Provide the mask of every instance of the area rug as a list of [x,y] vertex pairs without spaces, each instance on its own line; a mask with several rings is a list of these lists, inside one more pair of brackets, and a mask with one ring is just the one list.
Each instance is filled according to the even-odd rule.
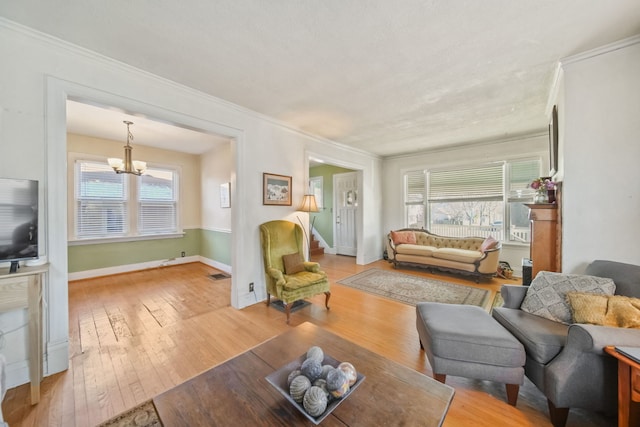
[[373,268],[338,281],[337,283],[351,287],[370,293],[413,305],[424,301],[482,306],[483,307],[491,291],[470,286],[459,285],[441,281],[390,271]]
[[159,418],[151,399],[102,423],[96,427],[162,427],[162,424],[159,420]]
[[[303,300],[298,300],[293,303],[292,304],[291,309],[291,313],[292,313],[305,307],[310,304],[310,302]],[[284,312],[284,305],[282,301],[280,300],[272,300],[270,303],[270,307],[272,307],[282,312]]]

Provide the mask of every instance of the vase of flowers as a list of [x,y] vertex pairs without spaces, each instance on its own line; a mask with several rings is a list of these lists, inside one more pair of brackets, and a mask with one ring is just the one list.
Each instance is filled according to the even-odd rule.
[[[541,177],[534,180],[529,186],[531,188],[535,190],[536,192],[534,196],[534,203],[551,203],[555,202],[555,195],[556,183],[552,181],[547,177]],[[553,200],[550,200],[550,193],[553,192]]]

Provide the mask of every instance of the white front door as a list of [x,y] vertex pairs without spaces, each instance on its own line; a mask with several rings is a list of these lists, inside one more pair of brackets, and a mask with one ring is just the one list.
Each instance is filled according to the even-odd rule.
[[344,255],[356,256],[357,252],[356,231],[356,223],[358,203],[357,184],[357,172],[348,172],[350,173],[337,174],[333,176],[334,184],[335,227],[335,239],[336,253]]

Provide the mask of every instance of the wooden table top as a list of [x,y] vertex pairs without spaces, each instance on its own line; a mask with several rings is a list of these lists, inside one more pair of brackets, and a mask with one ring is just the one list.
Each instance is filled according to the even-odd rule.
[[421,373],[394,362],[308,322],[263,343],[157,396],[153,401],[163,425],[168,426],[265,425],[314,425],[267,381],[265,377],[306,352],[308,348],[314,345],[320,346],[326,354],[340,361],[349,361],[367,378],[322,422],[323,426],[417,425],[426,426],[441,426],[455,393],[453,389]]

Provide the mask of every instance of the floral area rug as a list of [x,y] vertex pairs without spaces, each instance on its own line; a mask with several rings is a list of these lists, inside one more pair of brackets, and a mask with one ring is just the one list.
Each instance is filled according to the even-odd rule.
[[97,427],[162,427],[159,417],[151,400],[149,400],[98,425]]
[[461,285],[390,271],[373,268],[340,280],[337,283],[415,306],[419,302],[437,302],[441,303],[474,305],[483,307],[491,291],[474,287]]

